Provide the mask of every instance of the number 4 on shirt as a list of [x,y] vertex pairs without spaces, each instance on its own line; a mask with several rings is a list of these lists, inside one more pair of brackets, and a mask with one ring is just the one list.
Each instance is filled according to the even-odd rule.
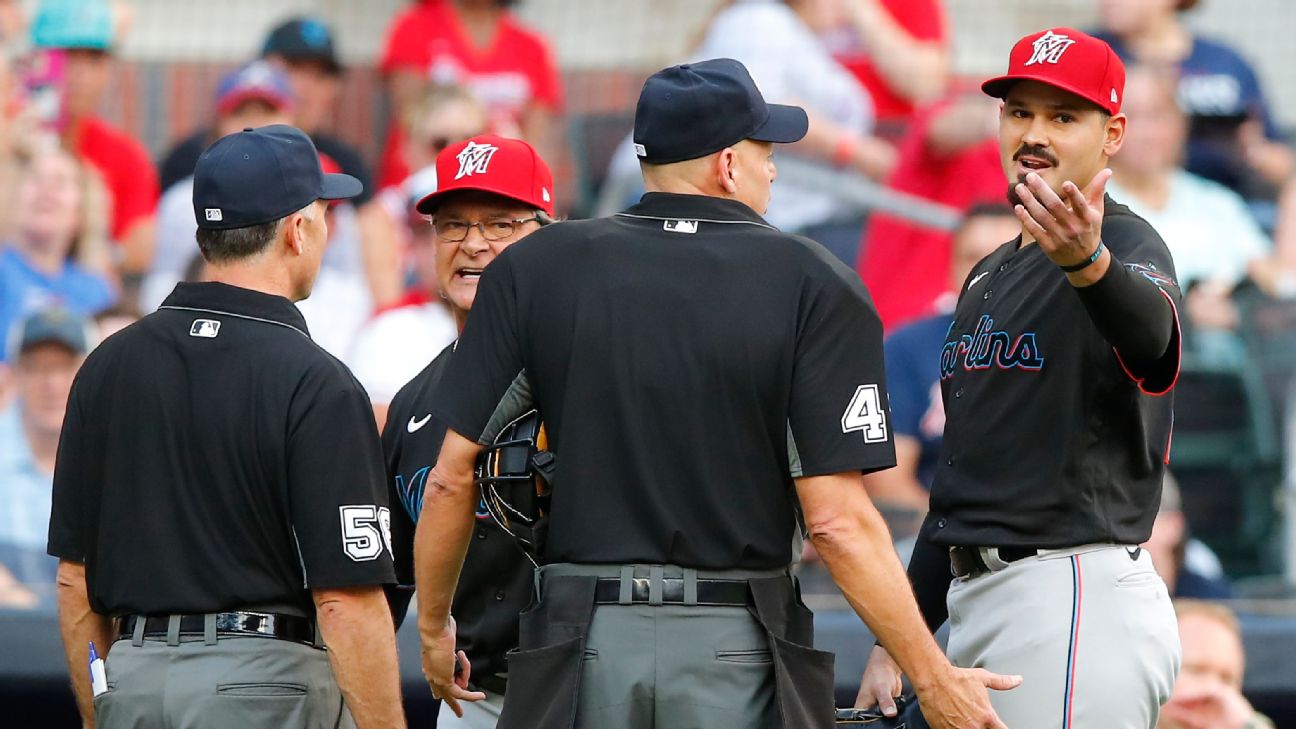
[[888,435],[885,411],[882,406],[879,388],[877,384],[859,385],[842,416],[841,423],[843,433],[862,432],[866,443],[886,442]]

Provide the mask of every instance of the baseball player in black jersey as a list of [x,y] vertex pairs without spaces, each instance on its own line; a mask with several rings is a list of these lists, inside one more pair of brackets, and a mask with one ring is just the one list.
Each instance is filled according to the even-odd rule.
[[[1010,727],[1032,729],[1151,729],[1175,681],[1180,655],[1174,616],[1166,589],[1140,545],[1150,534],[1170,445],[1171,395],[1180,360],[1179,292],[1169,251],[1152,226],[1104,194],[1107,160],[1120,149],[1127,119],[1120,111],[1125,71],[1107,44],[1067,27],[1027,35],[1012,48],[1008,74],[983,83],[986,93],[1003,99],[999,140],[1003,164],[1022,234],[976,265],[964,285],[941,359],[942,392],[947,419],[941,459],[909,572],[930,629],[950,618],[949,656],[955,664],[1023,675],[1020,689],[991,696],[996,709]],[[888,703],[899,690],[899,675],[883,644],[874,649],[861,689],[860,703]]]
[[[474,301],[481,273],[501,251],[551,221],[554,210],[552,174],[546,164],[526,142],[484,134],[447,147],[437,156],[437,188],[417,200],[417,212],[432,215],[432,225],[414,242],[419,256],[434,255],[438,286],[462,331]],[[498,527],[484,507],[478,506],[472,539],[453,603],[465,685],[486,695],[482,702],[462,704],[463,722],[453,725],[477,729],[494,728],[502,706],[505,684],[505,653],[518,645],[517,616],[530,599],[533,567],[510,536]],[[447,426],[432,414],[433,396],[455,347],[451,344],[398,393],[391,404],[382,437],[392,491],[392,540],[399,591],[392,598],[397,622],[404,618],[414,582],[413,539],[429,471],[435,465]],[[453,713],[448,704],[441,705],[442,718]]]
[[881,324],[857,276],[816,243],[775,230],[762,219],[774,181],[773,144],[795,142],[807,133],[807,116],[800,108],[766,104],[740,62],[721,59],[667,68],[646,81],[636,112],[634,136],[648,191],[640,203],[613,217],[551,225],[502,252],[485,272],[466,327],[434,397],[433,414],[449,426],[436,466],[429,474],[415,547],[424,673],[447,703],[476,698],[453,678],[454,632],[449,617],[455,581],[472,538],[473,466],[479,451],[519,412],[538,406],[556,462],[535,603],[520,616],[518,652],[510,654],[501,729],[728,729],[736,727],[819,729],[833,726],[832,655],[814,648],[812,622],[789,571],[798,502],[816,547],[857,612],[895,647],[942,728],[1003,727],[991,710],[985,687],[1011,688],[1015,679],[950,666],[918,617],[885,526],[864,491],[861,473],[894,465],[881,352]]

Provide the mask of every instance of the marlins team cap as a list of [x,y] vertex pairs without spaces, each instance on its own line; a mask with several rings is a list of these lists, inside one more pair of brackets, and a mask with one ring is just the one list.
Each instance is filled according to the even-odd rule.
[[1024,80],[1038,81],[1067,91],[1093,103],[1113,115],[1119,113],[1122,105],[1125,70],[1123,63],[1107,43],[1075,29],[1062,27],[1038,32],[1020,39],[1011,50],[1007,74],[984,81],[981,89],[989,95],[1003,99],[1014,83]]
[[350,175],[324,173],[315,145],[303,131],[289,125],[272,125],[254,129],[246,129],[219,139],[200,156],[194,173],[193,206],[199,228],[216,230],[242,228],[278,220],[318,200],[339,200],[355,197],[363,191],[362,183]]
[[444,195],[453,191],[472,190],[494,193],[523,203],[554,215],[553,178],[548,166],[531,145],[523,141],[485,133],[448,146],[439,153],[435,164],[437,185],[435,191],[422,197],[417,203],[416,211],[425,215],[434,213]]
[[809,126],[806,112],[800,107],[766,103],[744,64],[732,59],[721,58],[669,67],[654,74],[645,82],[636,109],[633,138],[635,152],[643,162],[663,164],[703,157],[747,139],[775,143],[793,143],[804,137]]
[[267,61],[259,60],[250,63],[222,78],[217,88],[216,101],[217,111],[222,114],[227,114],[235,110],[246,101],[255,100],[262,101],[278,110],[289,109],[294,103],[295,97],[286,74]]

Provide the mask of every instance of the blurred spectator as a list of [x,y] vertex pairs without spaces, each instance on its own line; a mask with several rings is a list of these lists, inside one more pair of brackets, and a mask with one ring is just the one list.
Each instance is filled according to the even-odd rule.
[[15,200],[10,201],[16,217],[14,236],[0,251],[0,332],[8,332],[15,321],[38,309],[57,304],[81,314],[92,314],[111,306],[118,297],[108,278],[94,270],[104,262],[106,215],[97,177],[67,152],[52,148],[37,151],[21,159]]
[[1227,188],[1190,173],[1181,168],[1189,122],[1175,100],[1176,79],[1164,70],[1143,66],[1133,66],[1128,70],[1124,111],[1130,119],[1126,134],[1129,143],[1112,160],[1114,176],[1108,187],[1109,194],[1149,221],[1165,240],[1173,256],[1179,283],[1186,289],[1198,282],[1217,281],[1231,288],[1245,277],[1250,266],[1268,255],[1272,245],[1248,211],[1242,198]]
[[[920,112],[899,145],[898,164],[887,184],[889,188],[965,211],[976,204],[1004,201],[1008,185],[999,155],[997,137],[1000,102],[975,89],[959,94]],[[935,300],[948,289],[951,233],[921,226],[877,210],[870,218],[856,266],[888,331],[929,312]]]
[[1198,354],[1215,360],[1240,356],[1240,342],[1228,331],[1237,328],[1238,314],[1230,293],[1246,277],[1248,270],[1268,259],[1272,245],[1249,212],[1244,200],[1229,188],[1189,173],[1180,167],[1189,123],[1176,102],[1176,78],[1164,67],[1132,66],[1127,75],[1124,109],[1129,118],[1125,144],[1111,162],[1115,174],[1108,186],[1109,194],[1147,220],[1165,240],[1174,260],[1178,280],[1186,295],[1185,306],[1190,326],[1186,341]]
[[[829,52],[819,35],[842,23],[840,0],[790,0],[762,2],[739,2],[716,14],[693,58],[733,58],[743,62],[768,102],[803,105],[811,122],[804,140],[789,146],[788,153],[780,158],[781,177],[764,218],[780,229],[804,234],[823,244],[844,261],[853,261],[859,242],[860,216],[822,187],[804,184],[805,176],[827,166],[853,169],[879,181],[895,166],[895,149],[871,134],[874,121],[873,104],[866,90]],[[791,168],[799,158],[815,165],[794,175]]]
[[51,308],[38,311],[16,324],[9,348],[17,397],[0,415],[0,567],[37,594],[50,594],[58,561],[44,554],[51,507],[52,476],[63,419],[73,378],[93,342],[91,321],[63,309]]
[[[404,141],[404,155],[417,171],[399,185],[385,188],[378,193],[379,200],[390,219],[397,228],[403,260],[402,272],[410,268],[411,234],[409,204],[411,184],[423,177],[423,171],[432,167],[439,152],[449,145],[487,131],[488,120],[485,107],[463,86],[432,86],[423,90],[415,101],[409,105],[401,121]],[[410,296],[422,296],[422,285],[417,283],[415,291],[406,293],[394,306],[403,306],[411,303]],[[434,171],[428,173],[435,185]],[[417,265],[413,269],[417,278]]]
[[979,261],[1020,234],[1020,223],[1007,203],[974,205],[954,231],[947,292],[935,305],[936,313],[898,329],[887,338],[885,349],[887,384],[891,407],[891,425],[894,435],[897,467],[865,475],[865,485],[875,502],[923,513],[927,511],[928,495],[943,435],[945,418],[941,393],[939,368],[942,348],[953,319],[954,306],[970,272]]
[[346,363],[365,389],[374,405],[375,415],[380,426],[386,422],[387,407],[400,389],[410,381],[458,335],[456,322],[440,296],[436,268],[436,233],[428,217],[417,212],[414,205],[437,188],[435,166],[429,166],[412,176],[403,187],[406,193],[405,218],[409,234],[416,284],[399,306],[379,313],[358,332]]
[[1143,546],[1152,558],[1154,567],[1165,583],[1170,594],[1177,598],[1225,599],[1233,596],[1232,588],[1222,575],[1219,560],[1206,545],[1191,537],[1186,517],[1182,510],[1180,493],[1177,482],[1168,471],[1163,482],[1160,506],[1149,539]]
[[156,173],[143,144],[95,116],[104,97],[113,66],[114,22],[112,9],[106,0],[42,0],[32,27],[33,42],[39,48],[61,51],[63,143],[92,164],[103,177],[111,199],[111,236],[121,247],[121,268],[128,293],[133,295],[134,282],[147,271],[152,257],[154,237],[153,221],[159,193]]
[[[1295,166],[1292,151],[1283,143],[1259,80],[1250,63],[1228,45],[1194,35],[1179,15],[1198,4],[1198,0],[1098,0],[1102,32],[1095,35],[1107,41],[1123,59],[1152,64],[1169,64],[1179,69],[1178,100],[1191,122],[1185,164],[1188,171],[1229,187],[1248,199],[1272,197],[1272,189],[1290,177]],[[1126,102],[1135,97],[1126,91]]]
[[829,33],[828,43],[841,63],[857,77],[869,92],[880,127],[899,132],[920,105],[933,102],[943,95],[949,75],[949,37],[942,0],[829,0],[841,2],[845,18],[844,33]]
[[[563,101],[560,75],[547,41],[540,34],[521,25],[508,10],[515,0],[418,0],[391,21],[378,66],[386,76],[395,119],[401,119],[426,84],[466,86],[488,108],[491,132],[531,143],[544,159],[555,160],[561,132],[559,116]],[[380,188],[399,184],[415,169],[403,158],[404,144],[401,128],[394,123],[389,127],[380,169]]]
[[1182,649],[1181,668],[1170,699],[1163,707],[1156,729],[1273,729],[1273,723],[1254,709],[1242,694],[1245,665],[1245,658],[1239,623],[1233,611],[1223,605],[1191,600],[1180,600],[1175,603]]
[[[340,82],[344,69],[337,57],[331,32],[323,22],[312,18],[293,18],[271,29],[263,45],[262,57],[285,74],[292,98],[291,123],[307,132],[322,155],[330,159],[344,172],[362,181],[364,192],[348,204],[355,210],[358,236],[354,250],[355,264],[363,267],[373,300],[382,305],[392,304],[401,296],[400,259],[397,231],[380,205],[375,202],[376,189],[370,169],[357,149],[324,129],[329,117],[335,112]],[[191,174],[201,153],[221,135],[217,127],[198,130],[178,143],[165,157],[160,166],[164,191]],[[258,65],[252,64],[243,68],[253,74]]]

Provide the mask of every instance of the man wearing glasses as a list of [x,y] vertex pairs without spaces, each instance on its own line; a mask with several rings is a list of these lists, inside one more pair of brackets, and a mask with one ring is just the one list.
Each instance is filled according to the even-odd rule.
[[[416,203],[416,212],[433,217],[429,235],[418,236],[416,256],[432,263],[440,292],[461,332],[476,296],[478,280],[486,266],[505,248],[554,220],[553,180],[548,166],[526,142],[483,134],[445,148],[436,159],[437,189]],[[533,568],[507,534],[497,526],[484,509],[479,508],[473,538],[453,602],[453,613],[458,622],[457,643],[469,685],[487,694],[484,702],[462,704],[466,729],[494,727],[504,703],[506,652],[518,645],[518,613],[529,603]],[[453,351],[453,343],[398,392],[390,405],[382,437],[394,502],[392,518],[392,538],[399,586],[392,600],[398,626],[406,611],[414,582],[413,537],[427,475],[436,462],[447,426],[432,416],[431,400]],[[444,705],[441,714],[452,714]]]

